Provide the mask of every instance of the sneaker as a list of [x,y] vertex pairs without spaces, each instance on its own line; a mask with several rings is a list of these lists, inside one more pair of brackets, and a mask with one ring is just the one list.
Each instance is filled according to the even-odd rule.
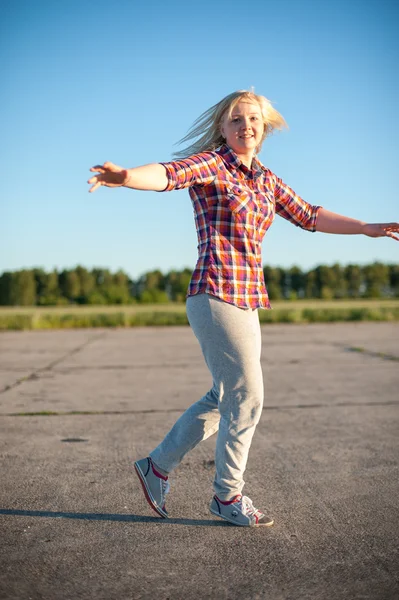
[[273,525],[274,521],[273,519],[266,516],[259,510],[254,507],[251,500],[248,497],[239,495],[234,498],[230,501],[222,501],[215,495],[211,503],[210,508],[211,513],[235,525],[240,526],[252,527],[269,526]]
[[134,465],[135,470],[140,480],[147,501],[154,510],[163,518],[167,518],[168,514],[165,507],[165,495],[169,492],[170,486],[168,478],[158,473],[154,467],[150,457],[135,462]]

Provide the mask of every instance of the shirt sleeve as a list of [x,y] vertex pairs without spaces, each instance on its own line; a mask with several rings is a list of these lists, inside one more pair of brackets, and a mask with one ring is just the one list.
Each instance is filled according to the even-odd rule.
[[276,203],[276,213],[295,225],[312,232],[316,232],[316,221],[318,212],[321,207],[309,204],[300,197],[287,185],[279,178],[277,176],[274,191],[274,195]]
[[165,167],[168,180],[168,185],[163,191],[169,191],[182,189],[196,185],[206,185],[212,183],[216,176],[218,169],[218,157],[215,153],[209,152],[205,152],[176,161],[159,163]]

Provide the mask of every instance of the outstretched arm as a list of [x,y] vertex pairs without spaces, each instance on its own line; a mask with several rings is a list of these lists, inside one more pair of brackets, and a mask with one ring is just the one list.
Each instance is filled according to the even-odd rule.
[[317,215],[316,226],[316,231],[335,234],[363,234],[372,237],[390,237],[395,240],[399,241],[399,223],[367,223],[334,213],[320,207]]
[[126,187],[139,190],[145,190],[160,191],[165,190],[168,184],[168,180],[165,167],[161,164],[157,163],[151,164],[129,169],[125,169],[110,162],[107,162],[102,165],[96,165],[89,170],[99,173],[88,180],[88,184],[93,184],[88,192],[93,192],[101,186],[112,187]]

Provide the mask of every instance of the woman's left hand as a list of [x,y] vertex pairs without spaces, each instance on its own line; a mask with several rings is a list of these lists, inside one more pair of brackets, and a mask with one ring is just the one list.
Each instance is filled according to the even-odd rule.
[[399,241],[399,223],[366,223],[363,228],[363,233],[370,237],[390,237],[395,240]]

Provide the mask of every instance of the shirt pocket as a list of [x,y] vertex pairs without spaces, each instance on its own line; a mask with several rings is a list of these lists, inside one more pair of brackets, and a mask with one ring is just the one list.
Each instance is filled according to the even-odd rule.
[[237,185],[230,185],[226,190],[226,194],[227,206],[232,213],[243,218],[250,214],[259,212],[259,208],[256,200],[256,196],[253,191]]

